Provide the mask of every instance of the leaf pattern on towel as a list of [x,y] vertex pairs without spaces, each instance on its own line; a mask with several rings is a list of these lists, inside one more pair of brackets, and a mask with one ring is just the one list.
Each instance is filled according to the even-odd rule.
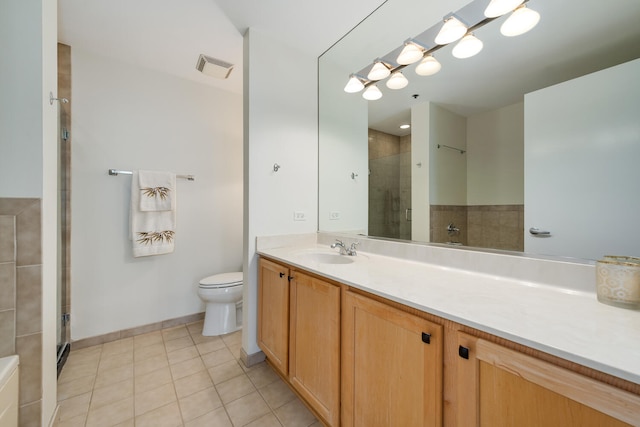
[[165,200],[169,195],[171,189],[166,187],[148,187],[144,188],[141,188],[141,190],[145,196],[149,197],[150,198],[160,197],[161,200]]
[[137,232],[138,237],[137,242],[146,245],[150,245],[154,243],[159,242],[164,243],[165,239],[169,244],[173,240],[175,232],[170,230],[154,232]]

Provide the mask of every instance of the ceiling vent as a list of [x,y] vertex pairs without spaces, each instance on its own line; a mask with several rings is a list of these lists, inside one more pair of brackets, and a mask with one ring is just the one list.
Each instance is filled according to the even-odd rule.
[[207,56],[203,54],[200,54],[196,67],[196,69],[204,74],[214,77],[223,79],[227,79],[233,69],[234,65],[218,59]]

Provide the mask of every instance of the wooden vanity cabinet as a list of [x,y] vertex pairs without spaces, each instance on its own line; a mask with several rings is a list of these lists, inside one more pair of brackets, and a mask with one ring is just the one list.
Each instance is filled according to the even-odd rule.
[[261,258],[259,264],[258,343],[272,365],[285,377],[298,393],[329,426],[340,426],[340,328],[341,286]]
[[342,361],[342,426],[417,426],[442,426],[442,396],[443,330],[442,326],[359,294],[347,291],[343,300]]
[[462,332],[457,332],[458,358],[455,366],[457,381],[455,385],[456,401],[455,409],[456,424],[461,426],[520,427],[558,426],[569,427],[597,427],[640,426],[640,396],[630,393],[524,354]]
[[289,268],[262,258],[259,260],[258,283],[258,344],[272,365],[284,376],[288,376],[289,356]]

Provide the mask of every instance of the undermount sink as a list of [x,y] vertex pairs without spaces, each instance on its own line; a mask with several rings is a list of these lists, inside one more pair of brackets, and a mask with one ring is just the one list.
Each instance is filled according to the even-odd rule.
[[349,256],[345,255],[341,255],[337,253],[315,252],[308,252],[300,255],[300,258],[312,262],[327,264],[349,264],[354,262],[354,257]]

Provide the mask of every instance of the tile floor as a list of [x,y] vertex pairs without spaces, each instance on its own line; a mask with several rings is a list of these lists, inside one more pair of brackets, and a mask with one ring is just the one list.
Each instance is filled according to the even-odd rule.
[[250,426],[321,427],[320,423],[272,369],[264,362],[247,369],[240,360],[241,332],[218,337],[205,337],[201,335],[202,321],[77,350],[72,350],[58,381],[58,393],[59,409],[55,427],[82,426],[183,426],[187,427]]

